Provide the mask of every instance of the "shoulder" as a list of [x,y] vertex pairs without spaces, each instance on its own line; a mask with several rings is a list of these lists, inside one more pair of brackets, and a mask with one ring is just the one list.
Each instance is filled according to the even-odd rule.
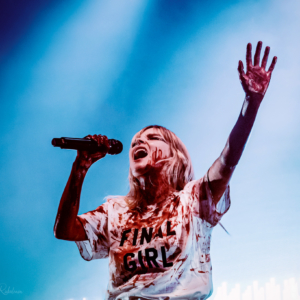
[[106,210],[123,210],[127,209],[128,206],[126,202],[126,197],[124,196],[108,196],[104,199],[107,200],[100,206],[97,209],[97,210],[102,208],[101,207]]
[[176,194],[180,197],[181,201],[182,204],[187,205],[193,205],[196,199],[199,199],[200,191],[203,182],[203,178],[197,180],[193,180],[187,183],[183,189],[177,193]]
[[179,191],[183,193],[190,194],[193,196],[197,196],[199,194],[200,190],[201,187],[206,180],[205,176],[201,178],[196,180],[193,180],[187,183],[182,191]]

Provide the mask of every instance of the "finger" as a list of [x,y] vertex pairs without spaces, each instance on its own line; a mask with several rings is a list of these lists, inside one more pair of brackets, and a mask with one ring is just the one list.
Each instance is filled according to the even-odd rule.
[[254,64],[255,66],[259,65],[260,59],[260,55],[262,46],[262,42],[260,40],[257,45],[256,50],[254,57]]
[[107,136],[104,135],[103,138],[103,144],[107,146],[108,149],[110,146]]
[[162,155],[162,151],[163,150],[159,149],[160,150],[156,149],[156,158],[154,162],[155,162],[156,167],[162,166],[163,157]]
[[157,148],[156,147],[155,154],[155,162],[158,161],[159,157],[159,152]]
[[101,145],[104,145],[107,149],[107,151],[110,147],[107,136],[103,135],[102,137],[101,135]]
[[162,150],[161,149],[157,152],[159,152],[158,158],[159,160],[162,159]]
[[244,71],[244,67],[242,61],[239,61],[238,71],[239,73],[239,78],[241,83],[244,90],[244,91],[248,90],[248,85],[249,79],[247,75],[246,75]]
[[104,146],[106,149],[107,152],[109,148],[108,138],[104,135],[98,135],[97,138],[98,138],[97,141],[99,147],[102,146]]
[[245,75],[243,62],[240,60],[238,66],[238,70],[240,77],[240,78],[244,76]]
[[98,144],[98,137],[95,133],[92,137],[91,135],[91,139],[97,142]]
[[103,143],[103,136],[99,135],[98,134],[97,139],[98,146],[101,146]]
[[157,148],[152,154],[152,162],[155,162],[156,161],[157,153],[156,154],[157,150]]
[[247,71],[248,71],[250,66],[252,65],[252,57],[251,50],[252,52],[252,47],[251,43],[249,43],[247,44],[246,59]]
[[277,57],[275,57],[277,56],[273,57],[273,59],[268,71],[269,72],[271,72],[271,74],[274,69],[275,65],[277,61]]
[[[94,135],[88,135],[86,138],[93,141],[97,143],[98,147],[99,146],[98,137],[95,133]],[[90,153],[97,152],[95,151],[90,151]]]
[[265,50],[264,55],[262,61],[261,67],[265,69],[267,64],[269,54],[270,50],[270,47],[266,47]]

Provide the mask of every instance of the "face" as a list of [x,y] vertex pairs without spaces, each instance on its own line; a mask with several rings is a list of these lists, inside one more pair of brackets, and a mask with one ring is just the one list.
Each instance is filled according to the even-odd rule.
[[143,175],[153,168],[160,169],[163,165],[163,160],[171,157],[171,150],[169,144],[165,140],[163,136],[158,129],[154,128],[149,128],[141,134],[139,138],[134,137],[131,146],[129,154],[130,164],[130,168],[132,172],[133,176],[137,177]]

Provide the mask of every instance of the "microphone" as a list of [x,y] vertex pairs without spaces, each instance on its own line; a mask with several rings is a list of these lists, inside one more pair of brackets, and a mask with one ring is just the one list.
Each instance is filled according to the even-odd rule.
[[108,150],[105,145],[102,145],[98,146],[97,142],[93,140],[82,138],[75,138],[63,137],[61,138],[53,138],[52,141],[52,145],[55,147],[59,147],[62,149],[70,149],[83,151],[100,152],[105,152],[112,155],[118,154],[122,152],[123,148],[123,146],[121,142],[117,140],[113,139],[108,139],[109,146]]

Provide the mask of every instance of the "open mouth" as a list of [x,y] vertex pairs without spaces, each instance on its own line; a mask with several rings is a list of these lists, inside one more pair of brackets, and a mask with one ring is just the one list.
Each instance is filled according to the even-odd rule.
[[134,152],[134,160],[136,160],[146,157],[148,154],[146,150],[142,148],[138,149]]

